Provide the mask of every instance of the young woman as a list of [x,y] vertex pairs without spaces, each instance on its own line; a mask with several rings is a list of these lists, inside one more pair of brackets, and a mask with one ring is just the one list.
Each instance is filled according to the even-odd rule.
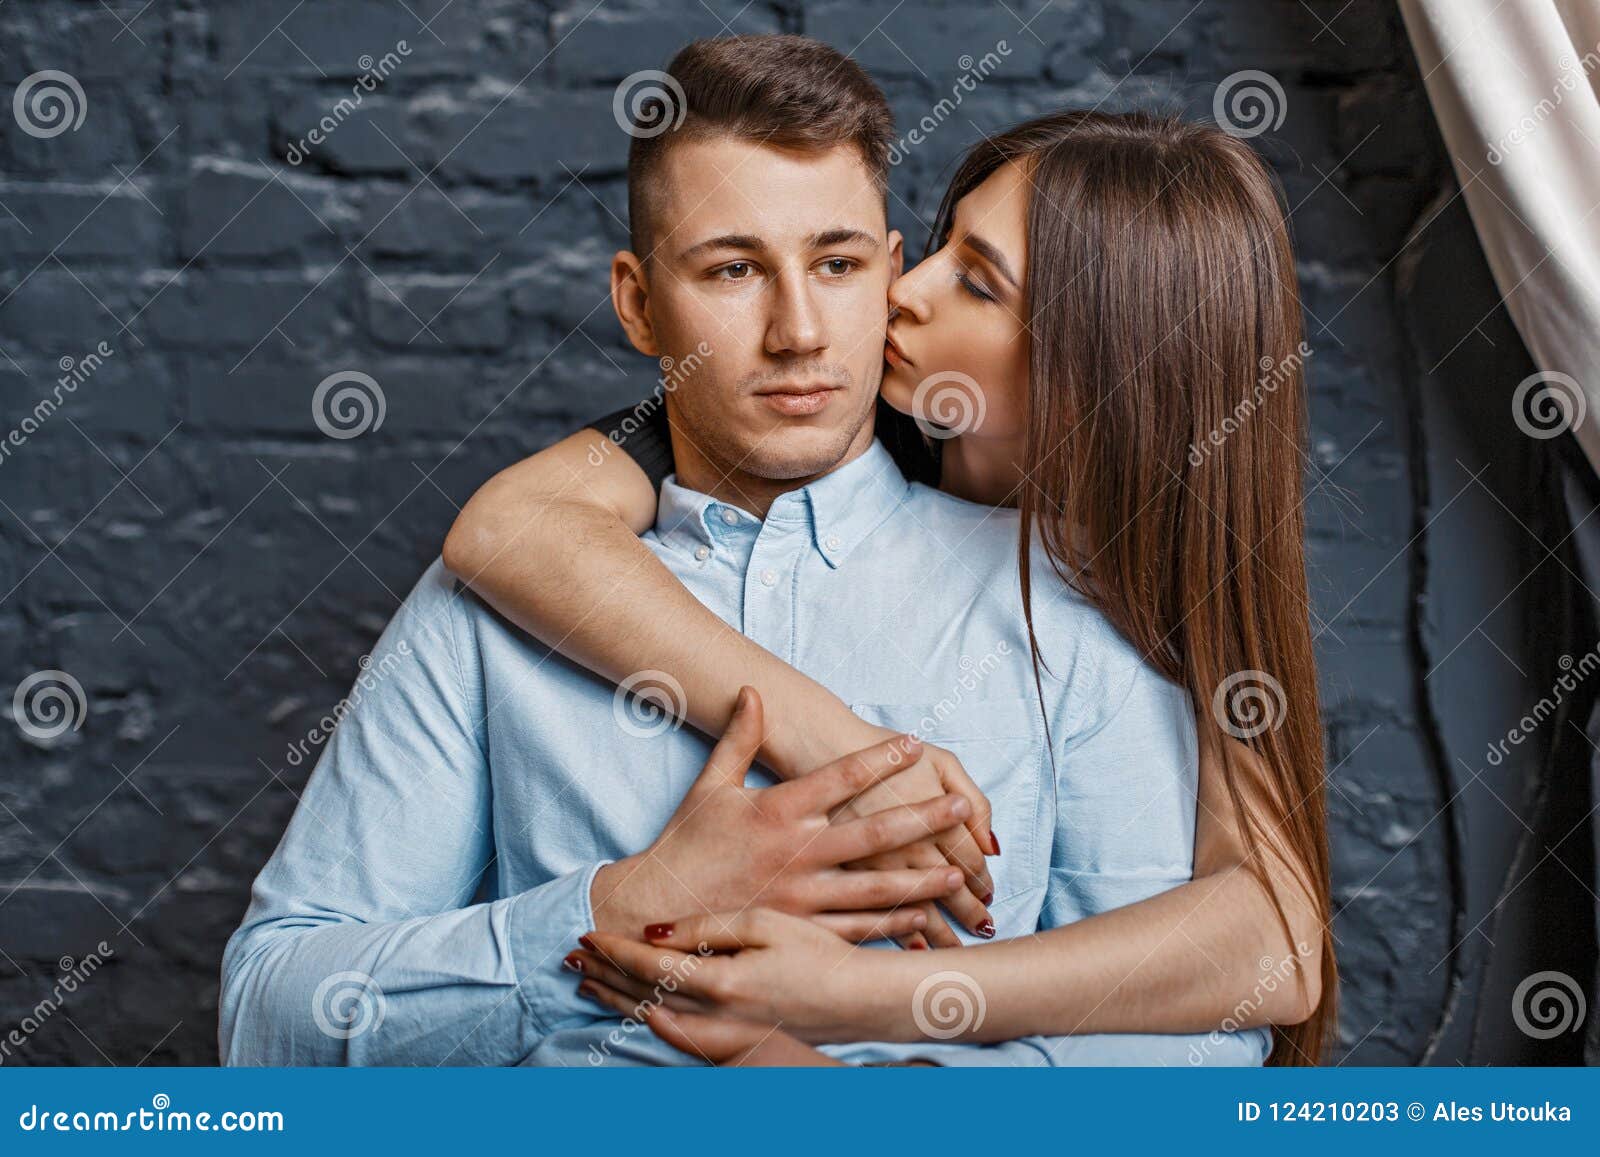
[[[943,198],[928,259],[893,283],[878,432],[907,472],[970,501],[1019,507],[1023,605],[1031,609],[1030,557],[1037,535],[1058,578],[1086,595],[1157,671],[1189,692],[1197,713],[1202,761],[1193,881],[1156,897],[1028,937],[961,949],[941,919],[926,922],[931,953],[860,952],[816,925],[764,912],[651,930],[655,946],[593,934],[573,960],[594,998],[631,1012],[673,950],[701,939],[740,952],[703,961],[664,1004],[645,1009],[664,1038],[718,1062],[820,1058],[799,1040],[920,1039],[911,1001],[921,979],[953,968],[975,979],[987,1001],[979,1041],[1038,1034],[1169,1032],[1275,1025],[1274,1064],[1317,1063],[1333,1020],[1335,981],[1322,779],[1323,759],[1304,564],[1301,468],[1305,431],[1300,310],[1288,231],[1273,179],[1246,145],[1215,128],[1142,115],[1066,112],[1029,122],[973,147]],[[769,727],[758,755],[781,774],[803,770],[882,738],[824,689],[721,623],[680,586],[635,535],[653,524],[656,497],[648,469],[667,470],[660,418],[628,439],[626,456],[596,430],[585,430],[496,476],[464,509],[446,544],[445,563],[502,613],[550,645],[614,681],[648,666],[681,682],[692,722],[720,731],[744,684],[760,687]],[[968,865],[971,891],[947,906],[969,929],[980,924],[984,884],[966,845],[918,850]],[[960,423],[927,408],[929,378],[954,388]],[[1230,714],[1264,685],[1282,696],[1264,719]],[[952,759],[942,760],[934,789],[978,794]],[[965,837],[984,853],[1000,852],[981,812]],[[605,591],[605,620],[591,614]]]

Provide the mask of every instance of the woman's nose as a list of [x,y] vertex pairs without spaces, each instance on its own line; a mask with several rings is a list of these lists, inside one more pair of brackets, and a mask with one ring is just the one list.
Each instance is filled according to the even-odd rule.
[[919,324],[925,324],[929,319],[929,308],[925,287],[927,262],[923,262],[893,281],[889,287],[888,300],[892,315],[903,314]]

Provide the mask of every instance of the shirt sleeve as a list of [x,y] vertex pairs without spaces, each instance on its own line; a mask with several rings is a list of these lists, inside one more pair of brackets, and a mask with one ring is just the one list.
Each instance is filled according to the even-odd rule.
[[653,489],[659,491],[662,481],[675,470],[669,423],[665,403],[660,397],[652,396],[632,406],[615,411],[590,423],[588,428],[598,431],[630,456],[649,478]]
[[[559,964],[578,934],[592,926],[590,888],[598,861],[513,896],[472,904],[493,858],[491,787],[481,728],[483,692],[475,648],[459,646],[455,583],[437,561],[391,620],[348,696],[321,723],[333,730],[276,852],[256,879],[248,912],[224,953],[219,1023],[220,1052],[226,1064],[516,1064],[558,1021],[592,1014]],[[290,745],[287,762],[297,763],[307,744]]]

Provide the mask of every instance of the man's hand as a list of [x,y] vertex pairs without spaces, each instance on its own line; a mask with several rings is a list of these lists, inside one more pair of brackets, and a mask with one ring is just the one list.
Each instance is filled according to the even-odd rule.
[[701,773],[657,840],[644,852],[602,867],[595,879],[591,896],[597,929],[635,936],[644,925],[716,911],[739,910],[757,905],[812,919],[850,940],[907,935],[927,925],[927,912],[914,905],[947,897],[965,886],[964,872],[940,861],[938,866],[848,870],[844,867],[960,827],[972,812],[965,797],[942,793],[862,818],[829,819],[838,808],[917,763],[923,748],[914,738],[898,735],[795,780],[767,788],[746,788],[743,781],[763,739],[763,713],[755,688],[743,687],[732,719]]

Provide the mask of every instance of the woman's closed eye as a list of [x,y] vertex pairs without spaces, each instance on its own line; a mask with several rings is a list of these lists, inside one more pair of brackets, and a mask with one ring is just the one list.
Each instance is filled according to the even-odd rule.
[[964,290],[972,296],[982,301],[994,302],[998,299],[980,283],[968,270],[962,268],[957,271],[957,280]]

